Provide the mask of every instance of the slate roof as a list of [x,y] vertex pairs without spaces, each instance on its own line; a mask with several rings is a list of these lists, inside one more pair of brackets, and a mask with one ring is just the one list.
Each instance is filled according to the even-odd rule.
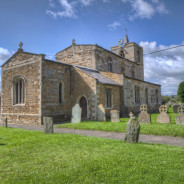
[[105,84],[107,84],[119,86],[123,86],[123,85],[115,81],[110,78],[109,78],[101,73],[99,71],[90,69],[77,66],[79,68],[85,73],[91,77],[97,79],[98,81],[99,82]]

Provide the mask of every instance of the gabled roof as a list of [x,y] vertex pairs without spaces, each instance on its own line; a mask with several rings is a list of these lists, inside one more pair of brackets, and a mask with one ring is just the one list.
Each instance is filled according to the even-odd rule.
[[0,66],[2,67],[6,64],[14,57],[20,53],[24,53],[27,54],[41,56],[39,55],[43,55],[46,56],[43,54],[38,54],[27,52],[22,51],[24,50],[17,50],[17,52],[12,55],[8,60],[4,62],[5,63]]
[[85,68],[79,66],[75,66],[78,68],[88,75],[89,76],[95,79],[99,82],[103,84],[106,84],[119,86],[123,86],[123,85],[115,81],[110,78],[109,78],[98,71],[96,70]]

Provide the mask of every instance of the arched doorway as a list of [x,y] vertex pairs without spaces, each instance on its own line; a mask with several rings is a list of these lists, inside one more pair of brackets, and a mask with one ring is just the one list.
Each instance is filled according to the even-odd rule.
[[80,99],[80,102],[79,103],[82,110],[81,118],[87,118],[87,101],[85,97],[83,95]]

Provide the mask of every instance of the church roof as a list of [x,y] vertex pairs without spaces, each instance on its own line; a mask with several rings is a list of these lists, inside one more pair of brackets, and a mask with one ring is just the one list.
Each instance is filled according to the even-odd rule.
[[123,85],[115,81],[99,72],[99,71],[91,69],[85,68],[78,66],[77,66],[78,68],[91,77],[98,80],[98,82],[105,84],[120,86],[124,86]]

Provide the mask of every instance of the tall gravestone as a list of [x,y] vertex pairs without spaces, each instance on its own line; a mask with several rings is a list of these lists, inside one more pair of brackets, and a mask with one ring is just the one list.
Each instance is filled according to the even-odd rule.
[[126,130],[125,141],[131,143],[137,143],[139,139],[140,127],[139,121],[134,117],[132,113],[128,115],[130,115],[130,118],[127,124]]
[[43,121],[45,133],[53,133],[53,118],[51,117],[43,117]]
[[120,122],[119,111],[115,110],[111,110],[110,113],[111,118],[111,122]]
[[170,117],[167,113],[168,110],[166,105],[162,105],[161,107],[160,105],[159,111],[160,113],[157,118],[157,122],[162,123],[170,123]]
[[143,104],[140,106],[140,110],[141,112],[139,114],[139,122],[142,123],[150,123],[150,115],[151,114],[147,113],[148,107],[147,109],[147,105]]
[[105,122],[106,120],[106,116],[105,109],[103,105],[104,104],[99,104],[98,107],[98,121],[102,121]]
[[180,125],[184,125],[184,106],[180,106],[179,108],[178,106],[178,112],[179,116],[176,117],[176,124]]
[[81,116],[82,110],[78,103],[76,104],[75,105],[72,109],[72,118],[71,122],[74,123],[80,123],[81,121]]

